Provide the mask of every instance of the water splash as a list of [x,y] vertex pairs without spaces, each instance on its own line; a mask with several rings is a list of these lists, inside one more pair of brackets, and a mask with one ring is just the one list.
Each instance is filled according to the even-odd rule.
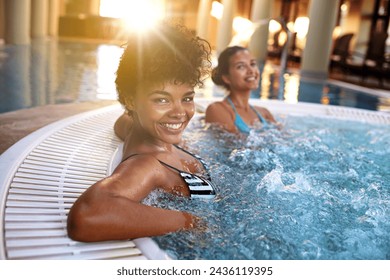
[[256,129],[245,138],[238,139],[233,135],[225,133],[213,128],[206,129],[201,120],[193,123],[184,137],[188,147],[200,155],[209,163],[214,181],[219,187],[219,194],[213,202],[180,198],[160,199],[159,205],[190,212],[202,218],[207,226],[200,231],[180,232],[155,238],[158,244],[175,258],[182,259],[390,259],[390,177],[388,155],[390,151],[390,132],[387,126],[315,117],[277,116],[284,125],[283,129]]

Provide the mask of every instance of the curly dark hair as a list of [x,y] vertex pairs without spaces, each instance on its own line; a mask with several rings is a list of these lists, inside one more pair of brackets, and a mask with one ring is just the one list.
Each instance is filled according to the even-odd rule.
[[212,71],[211,77],[213,82],[217,85],[222,86],[228,90],[230,89],[229,85],[223,81],[222,76],[225,75],[229,75],[230,58],[235,54],[240,51],[248,50],[247,49],[247,48],[239,46],[231,46],[222,51],[218,58],[218,62],[217,67],[215,67]]
[[182,84],[186,83],[192,86],[203,86],[204,80],[210,72],[211,64],[211,48],[209,43],[205,40],[200,38],[184,26],[175,23],[164,21],[155,28],[146,33],[135,33],[131,34],[127,43],[116,73],[116,87],[118,94],[118,99],[120,103],[126,106],[132,99],[135,94],[139,84],[156,84],[171,81],[178,84]]

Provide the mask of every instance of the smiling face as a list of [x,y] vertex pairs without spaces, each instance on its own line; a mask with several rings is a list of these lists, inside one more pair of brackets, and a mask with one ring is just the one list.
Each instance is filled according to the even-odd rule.
[[230,90],[235,91],[244,91],[256,89],[259,85],[259,81],[260,75],[256,59],[252,56],[248,50],[240,50],[230,57],[229,64],[229,75],[223,75],[222,77],[225,83],[229,85]]
[[147,86],[140,88],[134,101],[134,108],[137,114],[138,122],[146,134],[155,141],[170,144],[178,144],[181,140],[184,130],[193,116],[195,112],[194,97],[195,93],[193,87],[187,84],[177,84],[169,82],[159,86]]

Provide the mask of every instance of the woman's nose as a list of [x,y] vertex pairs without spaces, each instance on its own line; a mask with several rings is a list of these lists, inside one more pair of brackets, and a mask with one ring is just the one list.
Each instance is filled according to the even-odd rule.
[[257,64],[255,65],[250,66],[250,73],[253,74],[257,74],[255,73],[260,74],[260,72]]
[[171,113],[172,116],[177,117],[179,118],[185,116],[186,114],[185,109],[182,103],[181,105],[181,102],[175,102],[173,105],[173,107]]

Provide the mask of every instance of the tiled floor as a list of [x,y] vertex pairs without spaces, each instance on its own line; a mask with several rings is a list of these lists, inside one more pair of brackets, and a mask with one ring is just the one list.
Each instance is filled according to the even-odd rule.
[[117,101],[107,100],[103,100],[101,101],[73,103],[54,105],[47,105],[28,109],[24,109],[0,114],[0,154],[2,153],[19,140],[36,130],[51,123],[76,114],[114,104],[117,104]]

